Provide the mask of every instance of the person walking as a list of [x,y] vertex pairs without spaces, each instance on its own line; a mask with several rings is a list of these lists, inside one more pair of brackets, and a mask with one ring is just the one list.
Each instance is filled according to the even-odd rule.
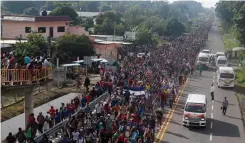
[[226,115],[227,107],[228,109],[228,103],[229,105],[227,98],[225,97],[223,102],[222,105],[222,111],[223,115]]
[[210,92],[211,94],[211,100],[214,101],[214,85],[212,83]]

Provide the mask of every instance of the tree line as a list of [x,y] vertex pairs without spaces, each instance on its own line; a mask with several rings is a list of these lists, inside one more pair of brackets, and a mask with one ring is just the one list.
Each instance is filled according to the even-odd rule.
[[[153,3],[145,1],[141,2],[125,2],[121,1],[115,2],[105,2],[93,1],[87,2],[83,1],[73,2],[37,1],[2,1],[2,12],[23,15],[37,16],[43,10],[51,11],[48,15],[69,15],[73,20],[72,25],[81,25],[85,27],[87,31],[91,32],[90,29],[94,27],[94,34],[111,35],[115,33],[116,35],[123,36],[125,31],[131,31],[136,32],[136,39],[135,44],[140,45],[145,45],[149,44],[152,45],[157,44],[161,36],[177,37],[186,32],[191,32],[192,26],[197,26],[197,22],[201,22],[199,13],[208,13],[208,10],[202,7],[201,3],[193,1],[180,1],[171,3],[165,2],[153,2]],[[92,44],[87,36],[78,36],[70,34],[67,34],[58,38],[55,43],[48,43],[43,36],[36,32],[33,32],[27,37],[28,43],[18,43],[15,48],[17,57],[22,60],[24,55],[35,56],[41,54],[40,52],[46,53],[48,48],[51,47],[51,52],[54,57],[59,57],[62,62],[70,61],[71,57],[90,55],[95,54]],[[101,12],[100,16],[97,16],[95,26],[92,18],[83,19],[78,16],[77,11],[84,12]]]
[[243,1],[235,1],[237,2],[231,1],[221,1],[216,4],[216,8],[215,10],[222,23],[222,26],[226,33],[227,32],[230,30],[235,37],[240,41],[240,43],[244,45],[245,43],[245,2]]
[[[208,10],[202,7],[201,3],[193,1],[178,1],[171,4],[167,2],[152,2],[148,1],[136,2],[129,2],[117,1],[111,2],[89,1],[68,2],[42,1],[3,1],[2,6],[3,10],[13,13],[36,16],[42,10],[49,10],[52,12],[48,15],[69,15],[73,20],[72,24],[77,25],[83,25],[87,31],[91,32],[90,28],[94,28],[94,34],[109,35],[115,34],[123,37],[125,31],[133,31],[137,33],[136,37],[137,39],[135,42],[138,44],[143,45],[156,42],[157,37],[162,36],[170,36],[175,37],[179,36],[185,32],[191,32],[193,25],[193,19],[199,17],[198,13],[204,13]],[[96,24],[95,26],[92,18],[88,18],[84,20],[78,17],[76,11],[87,12],[104,12],[96,18]]]

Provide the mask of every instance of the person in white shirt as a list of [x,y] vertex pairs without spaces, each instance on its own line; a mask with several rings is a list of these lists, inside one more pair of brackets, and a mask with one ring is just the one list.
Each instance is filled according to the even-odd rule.
[[78,130],[74,130],[72,133],[72,138],[74,143],[78,143],[77,142],[79,138],[80,132],[79,134]]
[[150,92],[146,92],[145,95],[146,100],[149,99],[150,95],[151,97]]
[[45,120],[43,127],[44,132],[48,130],[49,128],[49,124],[48,120]]
[[212,84],[210,92],[211,92],[211,98],[213,102],[214,99],[214,85]]
[[95,107],[96,111],[97,119],[99,119],[101,115],[102,111],[102,103],[100,101]]

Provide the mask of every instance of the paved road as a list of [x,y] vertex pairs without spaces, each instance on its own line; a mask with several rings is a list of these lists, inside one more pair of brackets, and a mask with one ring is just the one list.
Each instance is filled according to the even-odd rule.
[[[172,118],[165,124],[166,130],[162,131],[160,138],[162,143],[206,143],[210,142],[217,143],[245,143],[245,134],[239,107],[237,99],[234,92],[232,90],[224,89],[218,89],[215,82],[215,101],[211,102],[210,92],[210,88],[212,83],[215,79],[215,74],[213,70],[208,71],[204,71],[201,77],[198,76],[198,73],[196,73],[191,77],[189,79],[186,87],[183,93],[180,97],[173,114],[168,117]],[[182,126],[182,122],[183,110],[186,99],[189,93],[198,93],[207,95],[208,104],[207,113],[208,118],[207,123],[206,129],[199,128],[187,128]],[[206,48],[210,49],[214,53],[220,51],[224,51],[224,47],[218,27],[213,27],[209,34],[209,39],[206,44]],[[229,105],[226,116],[223,116],[220,109],[224,97],[228,97]]]

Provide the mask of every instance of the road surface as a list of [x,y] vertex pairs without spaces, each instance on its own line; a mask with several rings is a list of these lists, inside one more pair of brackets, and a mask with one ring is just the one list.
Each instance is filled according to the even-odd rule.
[[[244,126],[242,120],[241,114],[237,99],[234,91],[227,89],[223,89],[217,88],[217,85],[215,81],[215,74],[214,70],[203,71],[201,78],[198,73],[194,73],[194,75],[190,77],[184,90],[182,96],[181,95],[174,111],[173,114],[168,116],[170,118],[165,123],[165,127],[160,133],[159,138],[156,142],[167,143],[207,143],[211,142],[216,143],[245,143],[245,137]],[[203,94],[207,95],[207,118],[208,116],[206,129],[200,128],[187,128],[182,125],[183,110],[185,102],[189,93],[196,93]],[[209,38],[206,44],[206,49],[210,49],[213,53],[220,52],[224,51],[224,47],[218,27],[212,27],[209,33]],[[228,97],[229,105],[226,116],[223,116],[220,109],[222,101],[224,100],[224,97]],[[211,85],[214,81],[215,89],[214,95],[215,100],[213,103],[211,100],[210,91]]]

